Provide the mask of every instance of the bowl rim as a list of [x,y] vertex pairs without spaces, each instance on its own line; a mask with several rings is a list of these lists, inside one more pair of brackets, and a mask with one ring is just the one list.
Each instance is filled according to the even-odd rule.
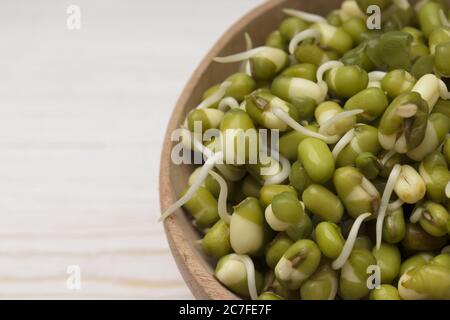
[[[213,62],[213,58],[217,56],[236,35],[240,34],[247,24],[255,18],[273,9],[288,0],[268,0],[252,9],[238,20],[230,27],[225,32],[213,46],[199,64],[190,78],[177,101],[172,113],[165,133],[160,161],[159,190],[160,188],[160,207],[161,211],[165,210],[169,205],[176,201],[172,191],[170,179],[171,172],[170,159],[172,144],[170,137],[173,131],[177,128],[182,121],[183,111],[195,87]],[[176,263],[185,281],[196,299],[218,299],[233,300],[239,298],[219,283],[207,269],[198,261],[198,254],[195,253],[191,245],[187,242],[176,213],[167,218],[164,222],[165,233],[171,250]]]

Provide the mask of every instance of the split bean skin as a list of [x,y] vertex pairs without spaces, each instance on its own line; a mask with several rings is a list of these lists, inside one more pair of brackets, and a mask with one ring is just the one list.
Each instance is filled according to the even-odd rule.
[[[203,156],[203,165],[195,168],[177,202],[163,213],[162,220],[182,206],[200,236],[196,244],[214,267],[214,277],[229,290],[244,299],[275,300],[349,300],[368,299],[373,300],[450,299],[450,92],[450,33],[448,8],[442,1],[424,0],[418,4],[394,0],[347,0],[323,17],[294,10],[284,10],[285,16],[276,27],[265,35],[262,46],[253,46],[252,34],[246,35],[246,51],[214,59],[215,63],[235,63],[223,80],[198,93],[197,105],[188,110],[182,123],[182,144],[189,153]],[[381,30],[368,30],[365,12],[370,5],[377,5],[382,13]],[[218,135],[195,135],[200,123],[202,130]]]

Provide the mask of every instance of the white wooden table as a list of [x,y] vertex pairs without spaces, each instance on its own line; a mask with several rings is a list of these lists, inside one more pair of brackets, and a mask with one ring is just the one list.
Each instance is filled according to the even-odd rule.
[[[165,128],[176,99],[200,59],[231,23],[262,0],[132,0],[67,0],[0,0],[0,298],[112,298],[181,299],[192,298],[174,263],[167,245],[162,226],[156,222],[159,211],[158,182],[160,149]],[[67,8],[72,3],[81,8],[81,29],[69,31],[66,26]],[[79,266],[81,271],[81,289],[67,288],[67,266]]]

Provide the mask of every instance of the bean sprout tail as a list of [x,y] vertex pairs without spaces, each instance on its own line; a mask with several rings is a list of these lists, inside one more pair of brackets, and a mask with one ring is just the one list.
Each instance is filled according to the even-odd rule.
[[325,18],[319,15],[308,13],[306,12],[293,9],[284,9],[283,12],[287,15],[299,18],[305,21],[313,23],[327,22]]
[[185,204],[194,196],[196,192],[201,186],[208,175],[210,170],[214,167],[216,163],[223,160],[223,156],[222,152],[220,152],[209,158],[205,163],[198,174],[197,180],[190,186],[188,190],[183,196],[164,211],[159,219],[160,222],[163,221],[178,209]]
[[323,77],[325,73],[329,70],[339,67],[343,66],[344,65],[342,62],[334,60],[323,63],[319,68],[318,67],[316,74],[317,82],[319,83],[323,81]]
[[354,129],[351,129],[342,137],[334,147],[332,151],[332,154],[335,160],[336,160],[341,151],[349,144],[354,137],[355,136],[354,131]]
[[316,41],[320,41],[321,37],[321,36],[320,32],[314,29],[309,29],[307,30],[306,30],[296,34],[291,40],[289,44],[289,50],[290,54],[294,54],[295,50],[299,44],[300,43],[305,40],[308,39],[312,38],[316,40]]
[[259,47],[239,53],[224,57],[217,57],[213,59],[215,62],[222,63],[231,63],[238,62],[249,59],[250,58],[262,51],[266,47]]
[[218,183],[220,187],[220,190],[218,200],[218,212],[220,217],[225,223],[229,225],[231,220],[231,215],[228,213],[227,208],[227,203],[228,187],[226,182],[220,175],[215,172],[211,170],[209,173]]
[[201,102],[197,107],[197,109],[200,109],[205,108],[215,103],[220,101],[225,95],[228,88],[232,83],[229,81],[225,81],[220,85],[219,90],[218,90],[213,94]]
[[310,137],[316,138],[322,140],[327,143],[334,143],[334,137],[329,137],[312,131],[307,129],[294,120],[287,112],[282,109],[278,107],[274,107],[272,111],[276,116],[287,124],[293,129],[298,132]]
[[377,216],[376,227],[376,246],[378,250],[381,245],[382,235],[382,231],[383,223],[384,219],[391,195],[394,189],[394,187],[399,176],[401,171],[401,165],[397,164],[392,170],[389,176],[382,196],[380,205]]
[[256,300],[258,299],[258,295],[256,285],[255,272],[255,268],[252,260],[249,256],[245,255],[231,254],[231,258],[241,262],[244,264],[246,270],[247,276],[248,288],[250,296],[252,300]]
[[416,206],[416,207],[413,211],[409,219],[411,223],[417,223],[421,218],[425,210],[425,208],[421,205],[420,204]]
[[351,253],[355,243],[358,233],[360,227],[363,221],[372,215],[370,212],[359,215],[356,219],[353,224],[347,239],[341,252],[339,256],[334,260],[332,264],[332,268],[336,270],[341,269],[342,267],[348,259]]

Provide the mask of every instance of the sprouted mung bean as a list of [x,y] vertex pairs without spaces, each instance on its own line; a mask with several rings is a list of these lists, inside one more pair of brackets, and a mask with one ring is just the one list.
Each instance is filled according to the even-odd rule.
[[[407,0],[348,0],[326,17],[291,9],[284,9],[285,17],[278,29],[268,34],[266,44],[255,48],[249,35],[245,34],[247,51],[214,59],[219,63],[241,62],[241,70],[208,89],[195,109],[188,114],[182,127],[188,152],[200,152],[204,157],[204,166],[195,170],[182,197],[162,214],[162,220],[183,206],[193,219],[194,225],[203,232],[202,249],[216,262],[215,277],[226,287],[243,298],[260,299],[362,299],[385,300],[414,299],[450,299],[450,137],[450,96],[446,85],[450,72],[450,28],[448,7],[441,1],[423,0],[413,8]],[[252,140],[238,132],[259,129],[281,132],[280,140],[268,145],[262,139]],[[383,15],[381,30],[369,30],[364,11],[372,4],[379,5]],[[196,121],[205,129],[231,130],[233,134],[211,140],[200,138],[194,134]],[[257,162],[248,163],[252,143],[258,145]],[[369,285],[370,269],[379,268],[375,286]],[[243,155],[237,150],[238,139],[244,142]]]

